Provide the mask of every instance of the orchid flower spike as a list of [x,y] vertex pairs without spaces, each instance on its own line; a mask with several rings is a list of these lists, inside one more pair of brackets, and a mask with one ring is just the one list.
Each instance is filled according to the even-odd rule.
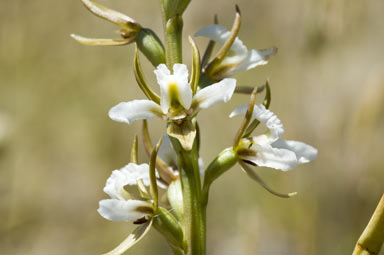
[[[317,149],[311,146],[301,142],[280,139],[284,132],[283,126],[280,120],[274,113],[265,108],[265,105],[254,105],[252,120],[256,119],[266,126],[269,130],[264,134],[249,138],[243,138],[236,149],[238,157],[244,161],[259,166],[267,167],[285,171],[291,170],[300,164],[307,163],[317,158]],[[243,105],[234,109],[230,116],[244,115],[246,113],[248,105]]]
[[188,80],[188,71],[186,65],[182,64],[175,64],[173,67],[173,75],[165,64],[160,64],[154,72],[157,78],[157,81],[160,86],[160,91],[161,95],[159,104],[151,100],[135,100],[127,102],[122,102],[115,106],[109,111],[109,115],[112,120],[129,124],[136,120],[150,119],[155,117],[159,117],[171,121],[176,121],[181,120],[189,116],[193,116],[201,109],[207,108],[219,103],[224,103],[230,100],[236,87],[236,79],[225,79],[200,90],[194,95]]
[[[276,54],[278,48],[274,47],[263,50],[254,50],[256,49],[249,50],[237,36],[223,60],[217,63],[213,66],[209,66],[207,70],[207,66],[203,67],[204,74],[213,80],[217,81],[227,77],[232,77],[235,73],[248,70],[260,65],[264,65],[268,63],[268,58]],[[223,46],[230,37],[232,33],[222,26],[215,24],[203,28],[195,33],[195,37],[202,36],[214,41]]]

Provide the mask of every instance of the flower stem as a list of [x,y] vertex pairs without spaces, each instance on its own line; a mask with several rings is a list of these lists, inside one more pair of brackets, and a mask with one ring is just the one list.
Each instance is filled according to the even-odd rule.
[[206,230],[205,213],[205,207],[201,205],[201,189],[200,176],[198,162],[198,156],[196,142],[191,151],[185,151],[177,139],[170,137],[174,148],[178,157],[178,162],[183,193],[184,213],[184,233],[187,245],[187,249],[186,254],[191,255],[205,255]]
[[173,15],[174,16],[169,16],[164,5],[164,1],[160,0],[163,20],[165,42],[166,46],[166,62],[169,69],[171,69],[175,63],[182,63],[182,35],[183,21],[181,15],[177,14]]

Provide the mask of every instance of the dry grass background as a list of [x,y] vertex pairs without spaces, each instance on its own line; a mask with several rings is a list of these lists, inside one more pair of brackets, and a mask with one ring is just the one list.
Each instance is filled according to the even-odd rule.
[[[222,24],[229,27],[234,17],[234,4],[238,3],[244,16],[240,38],[251,48],[264,48],[275,45],[280,51],[267,65],[237,76],[239,85],[258,85],[269,77],[273,94],[271,109],[281,118],[286,128],[285,138],[305,141],[319,149],[319,158],[314,163],[303,165],[288,174],[262,168],[258,170],[271,185],[281,191],[299,191],[298,197],[286,200],[273,197],[243,175],[238,167],[225,174],[213,187],[208,214],[208,254],[282,255],[335,254],[351,254],[356,240],[362,231],[384,190],[383,126],[384,90],[384,2],[379,0],[356,1],[340,0],[265,0],[211,1],[193,0],[185,15],[185,35],[192,34],[200,28],[211,23],[213,14],[217,13]],[[69,37],[70,33],[99,37],[117,36],[112,25],[94,17],[76,0],[59,1],[39,0],[32,1],[2,0],[0,7],[0,254],[80,254],[100,254],[117,245],[132,229],[132,225],[109,222],[97,215],[98,200],[106,197],[102,189],[111,171],[127,164],[132,138],[141,125],[135,124],[129,126],[111,121],[107,116],[109,108],[119,102],[143,97],[134,81],[132,70],[133,47],[86,47],[78,44]],[[246,97],[236,95],[230,103],[206,110],[199,116],[202,132],[202,154],[206,164],[223,148],[229,146],[239,123],[226,117],[234,106],[245,101]],[[161,23],[157,1],[99,0],[103,4],[124,12],[161,35]],[[171,254],[160,235],[152,232],[128,254]],[[164,131],[161,121],[151,121],[152,136],[157,139]],[[147,74],[154,82],[151,66],[145,64]],[[185,58],[188,64],[190,50],[185,42]],[[202,49],[207,41],[197,39]],[[141,150],[141,161],[148,160]]]

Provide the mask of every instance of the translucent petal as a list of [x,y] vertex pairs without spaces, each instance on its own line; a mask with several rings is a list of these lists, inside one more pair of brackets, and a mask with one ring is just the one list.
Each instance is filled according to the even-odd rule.
[[[222,45],[225,43],[230,36],[230,31],[225,28],[222,26],[215,24],[216,25],[211,25],[203,28],[196,32],[194,36],[197,37],[201,36],[204,37],[208,38]],[[238,55],[244,55],[248,52],[247,48],[240,39],[236,38],[236,39],[232,45],[230,50],[237,54]]]
[[315,148],[302,142],[297,141],[283,140],[280,139],[278,140],[272,144],[272,147],[282,149],[286,149],[294,152],[295,153],[299,164],[307,163],[317,158],[318,150]]
[[158,157],[162,159],[167,165],[175,169],[176,169],[177,165],[177,158],[174,150],[170,140],[168,136],[166,135],[164,136],[163,137],[162,144],[158,153]]
[[212,85],[206,87],[198,91],[195,95],[193,99],[195,104],[200,108],[207,108],[216,104],[220,103],[224,103],[228,102],[231,98],[235,89],[236,85],[236,80],[229,78],[221,81]]
[[115,248],[111,251],[104,254],[102,255],[120,255],[122,254],[142,239],[148,232],[152,225],[152,220],[149,221],[139,226],[121,243]]
[[157,116],[161,116],[162,114],[161,110],[159,105],[152,101],[148,100],[134,100],[132,101],[119,103],[119,104],[110,109],[109,113],[109,117],[113,120],[130,124],[132,122],[136,120],[140,120],[153,118]]
[[145,216],[151,215],[153,212],[152,204],[144,201],[136,200],[126,200],[128,201],[113,199],[107,199],[99,201],[99,206],[98,211],[101,216],[108,220],[115,221],[132,221],[136,220]]
[[269,145],[262,146],[255,144],[250,148],[256,152],[254,155],[244,156],[243,159],[250,161],[259,166],[272,168],[285,171],[290,170],[296,167],[298,163],[296,156],[296,154],[292,151],[284,149],[273,148]]
[[[280,120],[274,113],[267,109],[266,109],[264,105],[260,104],[254,106],[253,115],[251,121],[255,119],[259,120],[262,123],[269,129],[270,133],[268,136],[270,140],[270,143],[275,141],[283,135],[284,131],[283,125],[282,124]],[[244,104],[244,105],[239,106],[234,109],[229,116],[231,118],[235,116],[241,115],[245,115],[248,105]]]
[[236,107],[235,108],[230,114],[229,117],[232,118],[236,116],[242,115],[243,117],[246,113],[248,108],[248,105],[246,104],[241,105]]
[[138,165],[133,163],[129,163],[129,164],[118,170],[114,170],[111,175],[107,180],[106,185],[104,188],[104,192],[108,194],[111,198],[125,200],[121,193],[122,188],[127,185],[136,185],[138,179],[142,179],[145,186],[149,186],[150,182],[149,173],[149,164],[142,164]]
[[277,50],[278,49],[274,47],[269,49],[263,50],[255,50],[255,49],[248,51],[247,57],[243,59],[242,63],[234,68],[232,71],[234,72],[245,71],[253,68],[260,65],[264,65],[268,63],[268,58],[276,54]]

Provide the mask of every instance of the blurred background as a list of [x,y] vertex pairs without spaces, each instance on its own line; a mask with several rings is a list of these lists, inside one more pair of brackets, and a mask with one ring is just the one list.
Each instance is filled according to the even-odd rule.
[[[217,14],[222,25],[230,28],[234,17],[234,5],[238,4],[242,10],[243,25],[239,36],[249,48],[266,48],[277,45],[279,52],[268,64],[236,76],[240,85],[261,85],[268,77],[272,88],[271,110],[277,114],[285,126],[284,138],[303,141],[320,149],[318,159],[286,173],[263,168],[256,169],[270,185],[280,192],[298,191],[296,198],[284,199],[274,197],[244,175],[238,167],[233,168],[213,185],[208,212],[208,255],[246,254],[284,255],[331,254],[351,254],[356,241],[366,225],[384,190],[384,161],[383,154],[384,132],[384,1],[376,0],[357,1],[339,0],[263,0],[211,1],[193,0],[185,14],[185,37],[212,23],[213,14]],[[0,1],[0,254],[80,254],[100,254],[113,248],[133,230],[133,224],[109,222],[97,214],[98,201],[107,197],[102,190],[112,170],[120,168],[128,162],[133,135],[140,132],[140,123],[127,125],[110,120],[106,113],[116,103],[144,97],[134,80],[132,68],[134,46],[114,47],[87,47],[79,44],[68,36],[73,33],[91,37],[118,38],[115,26],[90,14],[78,0],[58,1],[40,0],[30,1]],[[230,146],[240,120],[227,118],[233,107],[248,100],[247,96],[235,95],[230,103],[205,110],[199,116],[202,133],[202,156],[206,164],[222,149]],[[101,0],[97,2],[127,14],[162,37],[161,20],[158,1]],[[170,254],[167,244],[157,232],[152,230],[147,237],[126,254]],[[165,131],[162,121],[150,121],[152,139],[157,140]],[[151,66],[142,58],[147,76],[157,90]],[[184,39],[185,62],[190,64],[190,48]],[[208,42],[199,37],[197,41],[202,51]],[[140,161],[148,161],[141,147]]]

